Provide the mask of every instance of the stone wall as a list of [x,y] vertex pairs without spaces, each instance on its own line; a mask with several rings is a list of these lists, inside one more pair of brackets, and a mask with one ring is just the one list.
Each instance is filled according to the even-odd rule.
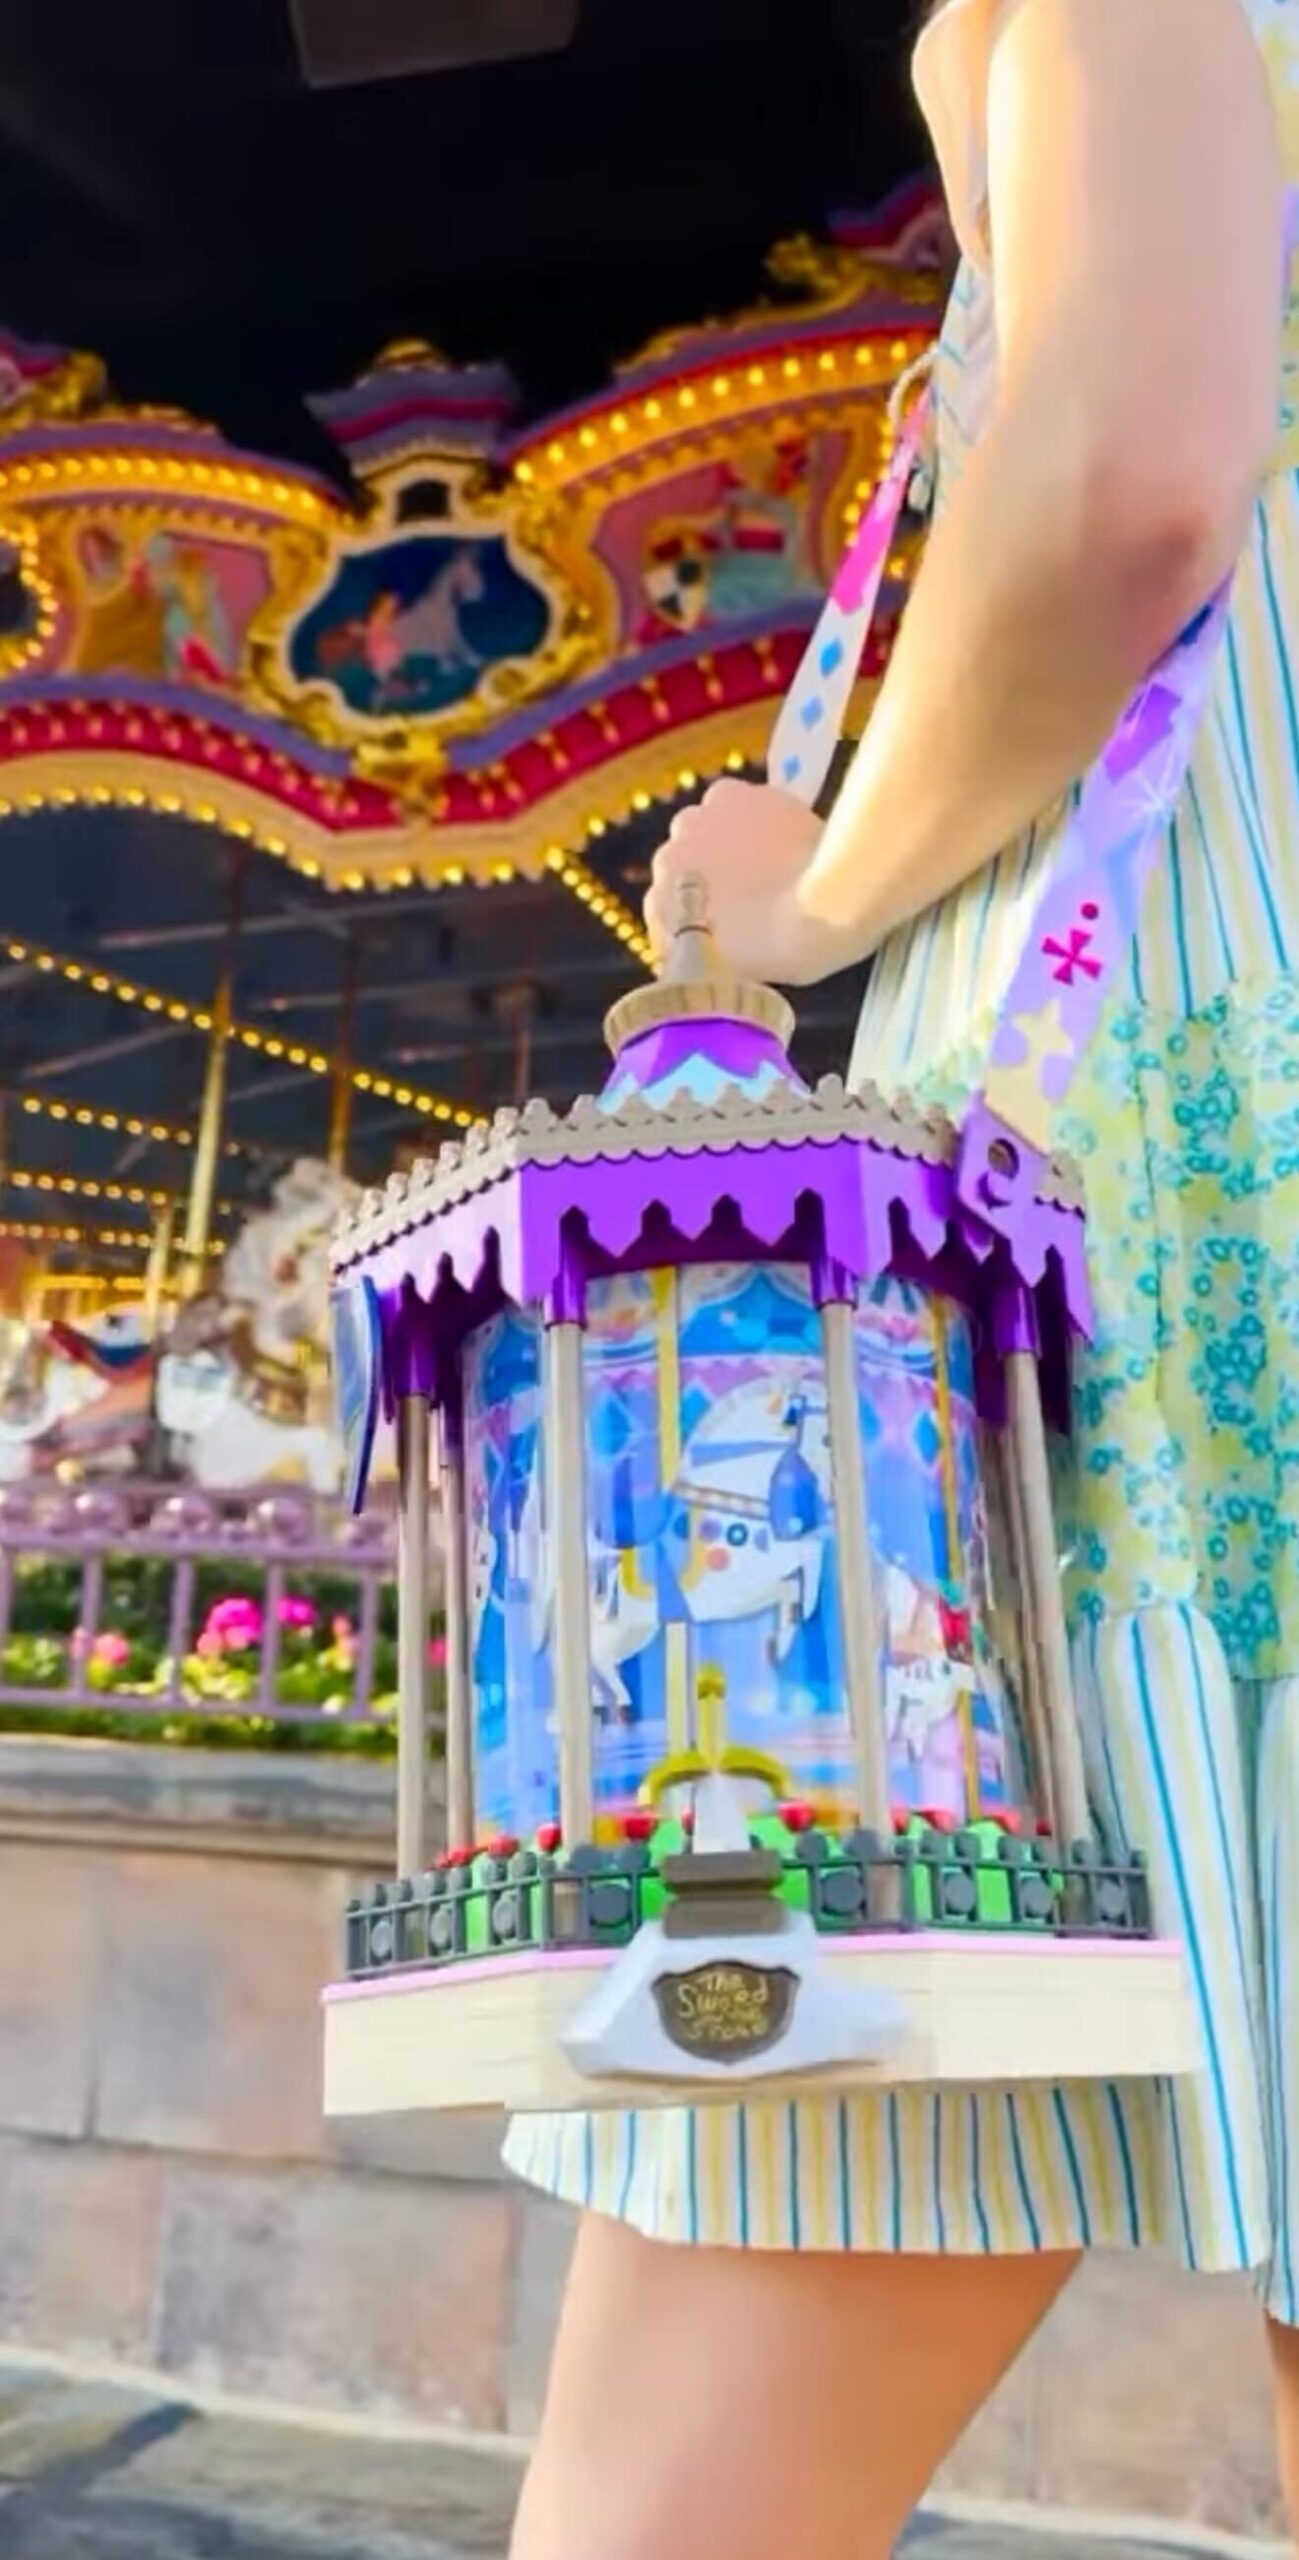
[[[330,2130],[319,2115],[319,1987],[337,1968],[341,1909],[354,1881],[390,1863],[391,1776],[369,1765],[306,1756],[206,1754],[77,1742],[10,1740],[0,1752],[0,2341],[258,2399],[524,2436],[533,2429],[569,2239],[567,2215],[503,2181],[490,2132],[420,2123]],[[962,2494],[1191,2519],[1255,2535],[1278,2531],[1260,2326],[1244,2286],[1188,2280],[1154,2263],[1094,2260],[1038,2344],[959,2452],[947,2485]]]

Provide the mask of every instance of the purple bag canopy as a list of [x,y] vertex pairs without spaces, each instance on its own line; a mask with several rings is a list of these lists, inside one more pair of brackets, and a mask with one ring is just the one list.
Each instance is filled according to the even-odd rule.
[[548,1321],[581,1318],[586,1281],[600,1274],[698,1261],[806,1263],[819,1301],[850,1295],[890,1272],[960,1300],[977,1319],[989,1410],[997,1410],[996,1365],[1010,1349],[1041,1351],[1050,1406],[1065,1410],[1069,1335],[1091,1329],[1080,1180],[1065,1160],[1050,1159],[1011,1239],[984,1221],[958,1194],[958,1130],[945,1114],[828,1076],[809,1089],[788,1058],[793,1013],[780,995],[724,974],[699,916],[686,908],[669,979],[634,990],[615,1007],[606,1026],[615,1062],[604,1091],[559,1114],[540,1101],[509,1111],[366,1196],[334,1241],[335,1286],[372,1285],[381,1317],[385,1405],[408,1393],[454,1405],[461,1343],[506,1302],[539,1309]]

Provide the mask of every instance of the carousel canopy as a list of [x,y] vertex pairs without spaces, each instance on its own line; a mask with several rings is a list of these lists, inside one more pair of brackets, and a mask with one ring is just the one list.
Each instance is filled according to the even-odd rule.
[[[362,1181],[534,1090],[561,1102],[602,1082],[601,1017],[644,959],[637,923],[649,856],[673,804],[721,770],[753,770],[842,542],[889,448],[888,392],[933,335],[947,249],[908,100],[901,8],[811,0],[790,43],[758,42],[751,9],[583,0],[578,12],[525,1],[493,14],[520,58],[473,65],[464,9],[368,11],[365,57],[306,0],[241,0],[213,18],[137,0],[107,23],[81,0],[51,0],[0,28],[0,1081],[4,1095],[0,1232],[64,1263],[134,1271],[165,1205],[189,1192],[214,1037],[229,1034],[215,1232],[294,1155],[331,1153]],[[803,1008],[801,1065],[842,1064],[856,989],[838,986]],[[863,677],[863,707],[887,649],[889,617]],[[895,615],[910,563],[905,540],[891,568]]]

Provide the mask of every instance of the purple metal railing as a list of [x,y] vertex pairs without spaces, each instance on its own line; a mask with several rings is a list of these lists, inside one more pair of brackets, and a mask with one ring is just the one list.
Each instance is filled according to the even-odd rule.
[[[241,1494],[213,1494],[156,1483],[71,1490],[48,1484],[0,1487],[0,1701],[53,1711],[70,1707],[166,1714],[180,1708],[217,1719],[224,1712],[304,1723],[365,1722],[372,1713],[382,1589],[395,1570],[392,1517],[375,1510],[355,1520],[321,1497],[279,1487]],[[296,1579],[325,1573],[353,1587],[354,1658],[350,1704],[328,1707],[280,1700],[277,1694],[282,1648],[280,1605]],[[96,1638],[104,1631],[105,1581],[110,1564],[117,1559],[157,1559],[172,1568],[164,1637],[159,1640],[170,1666],[166,1685],[146,1693],[92,1685],[85,1676]],[[235,1703],[194,1695],[186,1685],[183,1666],[198,1637],[196,1588],[200,1566],[230,1565],[245,1588],[252,1568],[263,1622],[257,1694]],[[66,1679],[61,1686],[26,1686],[8,1677],[5,1663],[21,1566],[60,1562],[80,1568],[77,1643],[65,1643]]]

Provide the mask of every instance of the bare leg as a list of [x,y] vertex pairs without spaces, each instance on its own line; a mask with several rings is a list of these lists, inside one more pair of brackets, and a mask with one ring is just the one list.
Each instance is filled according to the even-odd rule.
[[559,2336],[542,2434],[516,2523],[512,2560],[788,2560],[884,2560],[943,2458],[1049,2310],[1077,2261],[1061,2253],[991,2259],[790,2254],[681,2248],[647,2242],[622,2225],[588,2218],[581,2232]]
[[1299,2549],[1299,2331],[1268,2319],[1267,2330],[1272,2356],[1275,2385],[1277,2446],[1282,2489],[1294,2541]]

